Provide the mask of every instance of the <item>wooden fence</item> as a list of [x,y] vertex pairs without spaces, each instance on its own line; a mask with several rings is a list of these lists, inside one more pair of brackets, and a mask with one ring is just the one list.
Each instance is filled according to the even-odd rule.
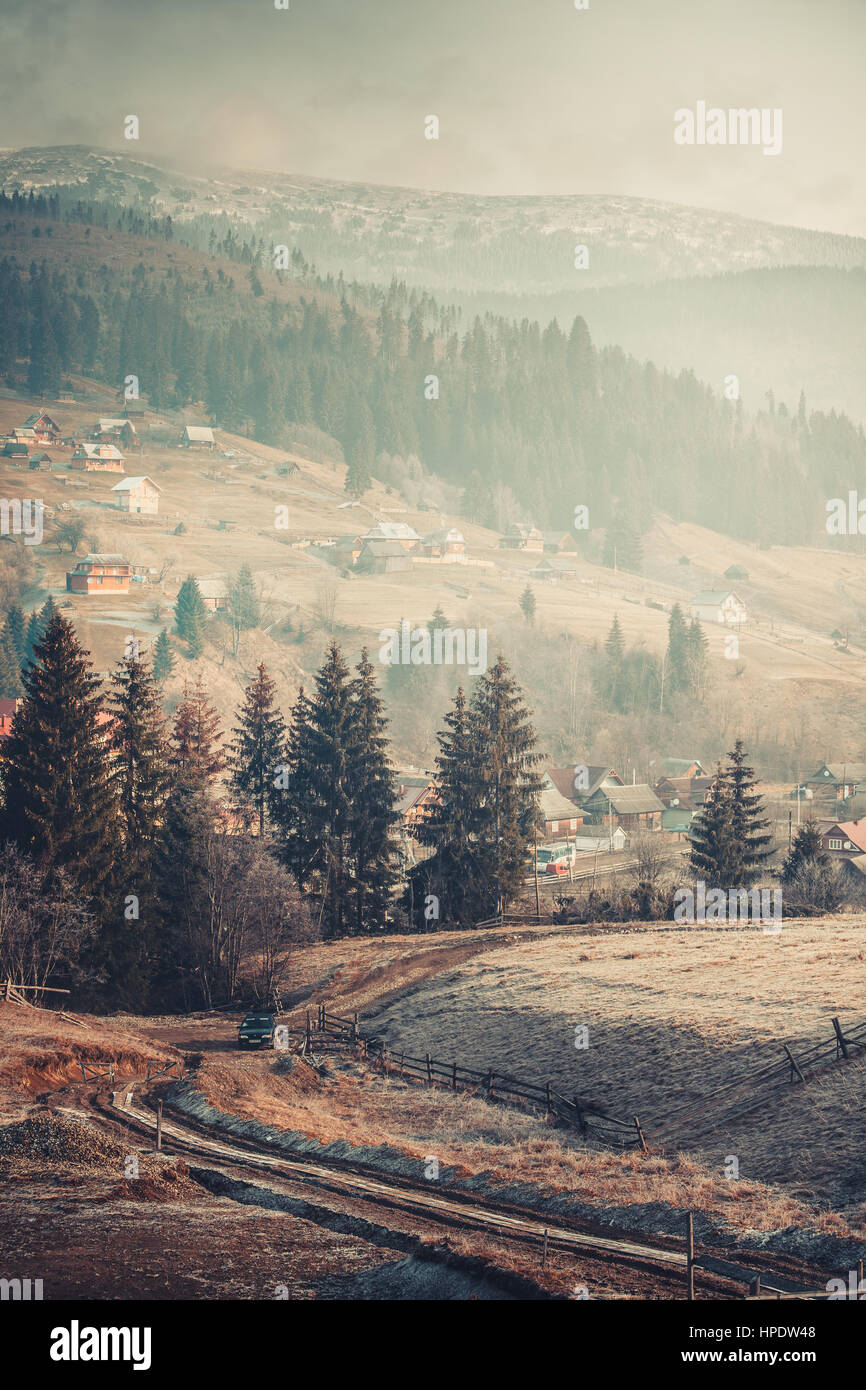
[[683,1124],[693,1120],[697,1123],[688,1131],[690,1139],[709,1123],[715,1125],[734,1120],[747,1113],[774,1093],[791,1084],[804,1084],[808,1072],[831,1061],[847,1058],[866,1048],[866,1020],[843,1032],[838,1016],[832,1019],[833,1034],[805,1050],[794,1051],[794,1045],[787,1043],[782,1044],[780,1057],[719,1087],[696,1100],[689,1101],[667,1113],[654,1130],[654,1138],[665,1139],[682,1132]]
[[473,1092],[488,1100],[515,1103],[557,1117],[578,1130],[588,1140],[607,1147],[648,1150],[638,1116],[626,1120],[613,1116],[576,1096],[570,1099],[555,1091],[550,1082],[541,1085],[492,1069],[481,1070],[467,1067],[454,1060],[442,1061],[427,1053],[421,1056],[389,1048],[381,1038],[360,1032],[357,1014],[349,1020],[328,1012],[324,1005],[319,1005],[315,1019],[308,1012],[301,1047],[302,1056],[331,1049],[356,1048],[361,1056],[385,1075],[391,1074],[456,1091]]

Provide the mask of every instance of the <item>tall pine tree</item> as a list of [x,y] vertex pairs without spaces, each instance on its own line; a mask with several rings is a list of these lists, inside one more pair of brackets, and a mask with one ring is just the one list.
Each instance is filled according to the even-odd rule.
[[66,868],[85,891],[97,897],[105,885],[115,844],[115,804],[98,680],[70,622],[55,613],[34,651],[34,658],[24,677],[24,700],[15,717],[11,733],[0,746],[3,798],[0,814],[0,839],[10,839],[43,866]]
[[262,661],[256,675],[245,691],[244,701],[237,713],[238,723],[234,730],[235,738],[231,753],[231,784],[234,790],[251,801],[258,817],[259,835],[264,837],[267,817],[279,810],[281,794],[276,784],[279,777],[279,769],[285,762],[286,725],[275,702],[275,686]]

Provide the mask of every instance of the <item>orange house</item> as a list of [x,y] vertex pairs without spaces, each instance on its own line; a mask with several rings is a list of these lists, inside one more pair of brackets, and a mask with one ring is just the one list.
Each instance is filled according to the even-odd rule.
[[111,593],[128,593],[132,572],[131,564],[118,554],[91,554],[79,561],[74,571],[67,572],[66,579],[67,592],[78,594]]

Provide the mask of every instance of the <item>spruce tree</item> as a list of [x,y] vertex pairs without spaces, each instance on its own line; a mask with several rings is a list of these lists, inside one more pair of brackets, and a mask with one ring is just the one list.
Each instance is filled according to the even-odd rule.
[[161,708],[159,688],[144,658],[124,658],[117,666],[111,678],[109,709],[112,717],[110,741],[113,783],[116,790],[119,829],[125,869],[134,874],[148,871],[156,842],[159,824],[171,781],[167,727]]
[[763,799],[755,790],[757,783],[753,768],[747,765],[742,740],[737,738],[734,748],[728,755],[729,762],[724,774],[730,789],[732,830],[737,853],[734,881],[726,886],[735,887],[750,887],[758,876],[762,867],[773,854],[773,837],[770,831],[770,822],[763,814]]
[[352,910],[355,933],[361,933],[383,926],[396,880],[394,866],[397,848],[395,829],[400,818],[397,812],[395,775],[388,756],[387,722],[373,667],[363,648],[352,691],[357,732],[357,742],[351,774],[352,786],[352,811],[349,842],[354,874],[354,900]]
[[527,585],[520,597],[520,608],[526,622],[530,626],[534,625],[536,610],[536,597],[534,592],[530,585]]
[[251,801],[257,812],[260,836],[264,837],[267,816],[280,808],[280,791],[275,784],[279,777],[279,768],[285,764],[286,725],[275,703],[275,686],[262,661],[257,668],[257,674],[246,689],[244,700],[237,713],[238,723],[234,730],[235,738],[231,753],[231,784],[234,790]]
[[351,922],[352,874],[350,838],[356,813],[353,803],[359,740],[351,676],[338,645],[332,644],[315,679],[315,693],[293,717],[289,751],[289,773],[284,805],[282,853],[286,863],[295,872],[302,887],[313,883],[321,896],[321,922],[326,935],[344,935]]
[[527,870],[528,858],[538,820],[537,797],[543,782],[534,770],[542,756],[536,749],[536,738],[520,688],[501,653],[493,667],[477,680],[470,706],[478,785],[475,804],[478,816],[477,846],[479,850],[486,897],[495,911],[503,913],[508,901],[518,891]]
[[174,670],[175,659],[166,630],[162,629],[157,638],[153,651],[152,669],[154,678],[159,684],[163,684]]
[[16,645],[7,620],[6,624],[0,632],[0,698],[15,698],[21,694],[21,672]]
[[692,822],[690,833],[690,864],[692,869],[708,887],[726,889],[731,886],[736,872],[737,853],[733,841],[730,787],[724,777],[721,764],[717,764],[714,780],[703,806]]
[[18,605],[13,604],[8,610],[6,624],[10,636],[14,646],[19,667],[24,664],[26,652],[26,626],[23,612]]
[[175,712],[171,740],[171,761],[175,780],[184,779],[209,787],[226,767],[226,760],[220,746],[223,736],[218,712],[210,703],[205,687],[199,678],[192,690],[185,684],[182,700]]
[[701,698],[705,690],[708,668],[708,640],[698,619],[692,619],[686,635],[686,660],[687,682],[689,693],[696,698]]
[[814,818],[809,817],[797,831],[789,852],[784,861],[780,876],[783,884],[793,883],[804,869],[826,870],[831,864],[830,856],[823,850],[821,842],[822,838],[820,826]]
[[456,693],[452,707],[444,716],[445,728],[438,733],[439,751],[436,758],[435,798],[414,832],[418,841],[431,850],[431,857],[413,870],[413,877],[436,896],[442,919],[468,924],[482,916],[480,904],[485,884],[473,839],[477,826],[479,790],[474,734],[464,690],[461,686]]
[[53,600],[50,596],[40,610],[34,610],[31,614],[27,627],[25,640],[24,665],[33,661],[36,648],[44,635],[51,619],[57,611]]
[[178,635],[188,643],[190,656],[194,659],[201,655],[204,645],[204,633],[207,611],[197,583],[193,576],[188,576],[183,582],[178,593],[175,609],[175,625]]
[[85,891],[97,897],[105,884],[115,841],[115,804],[104,728],[99,717],[102,712],[99,682],[70,622],[56,613],[51,619],[24,677],[24,698],[10,733],[0,747],[3,793],[0,840],[11,839],[43,867],[66,868]]
[[675,603],[671,610],[668,627],[668,642],[665,663],[665,686],[671,694],[684,691],[688,685],[688,630],[679,604]]

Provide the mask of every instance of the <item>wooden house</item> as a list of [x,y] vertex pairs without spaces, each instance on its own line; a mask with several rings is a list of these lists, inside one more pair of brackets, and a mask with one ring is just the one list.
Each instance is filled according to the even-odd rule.
[[187,448],[208,450],[212,451],[216,446],[213,430],[209,427],[186,425],[183,430],[181,438],[181,445]]
[[704,805],[709,791],[715,779],[706,775],[701,777],[663,778],[655,785],[655,792],[665,807],[695,810]]
[[224,610],[228,607],[229,599],[228,585],[226,580],[221,578],[201,578],[196,581],[206,608],[210,611]]
[[132,574],[132,567],[124,557],[118,554],[91,553],[79,562],[74,570],[66,574],[66,588],[69,593],[90,595],[107,593],[118,594],[128,593]]
[[125,417],[102,417],[97,422],[92,437],[100,442],[117,443],[126,448],[136,447],[138,441],[137,434],[133,422]]
[[529,576],[542,582],[557,583],[563,578],[572,577],[575,573],[574,566],[568,558],[555,555],[542,557],[528,572]]
[[61,440],[61,430],[56,421],[46,412],[38,412],[29,416],[24,423],[24,428],[32,431],[36,442],[41,443],[55,443]]
[[466,556],[466,543],[462,532],[456,528],[442,528],[428,533],[422,538],[420,546],[421,552],[425,557],[440,560],[444,563],[462,562]]
[[576,554],[578,550],[577,543],[573,534],[567,531],[544,531],[543,536],[543,549],[545,553],[560,554],[565,553]]
[[146,475],[134,477],[123,478],[110,489],[115,496],[117,507],[131,513],[154,515],[158,513],[161,488]]
[[80,443],[74,450],[70,460],[70,467],[77,470],[92,471],[110,471],[123,473],[125,465],[125,458],[115,446],[107,443]]
[[544,538],[542,533],[537,527],[528,523],[514,522],[509,525],[501,537],[499,543],[500,548],[507,549],[516,549],[534,552],[542,552],[544,548]]
[[429,773],[398,772],[396,778],[396,790],[397,794],[396,809],[407,832],[411,834],[422,820],[428,815],[431,807],[437,800],[434,782]]
[[364,540],[356,565],[356,570],[367,573],[378,574],[411,570],[412,566],[411,556],[398,540]]
[[27,459],[29,453],[28,446],[24,443],[17,442],[13,440],[8,440],[2,451],[2,456],[20,460]]
[[416,531],[405,522],[379,522],[360,538],[365,542],[395,542],[403,549],[407,551],[415,550],[420,543],[420,537]]
[[830,764],[824,763],[803,783],[803,787],[815,797],[824,800],[845,800],[853,796],[858,789],[866,785],[866,764],[859,762],[837,763]]
[[583,825],[584,817],[582,812],[571,799],[561,793],[549,775],[544,775],[541,790],[538,797],[538,804],[543,827],[543,838],[548,839],[576,835]]
[[821,848],[836,859],[848,859],[866,853],[866,819],[844,822],[820,821]]
[[626,832],[661,829],[664,806],[648,783],[621,786],[610,785],[601,787],[583,802],[582,808],[586,815],[598,824],[621,826]]

